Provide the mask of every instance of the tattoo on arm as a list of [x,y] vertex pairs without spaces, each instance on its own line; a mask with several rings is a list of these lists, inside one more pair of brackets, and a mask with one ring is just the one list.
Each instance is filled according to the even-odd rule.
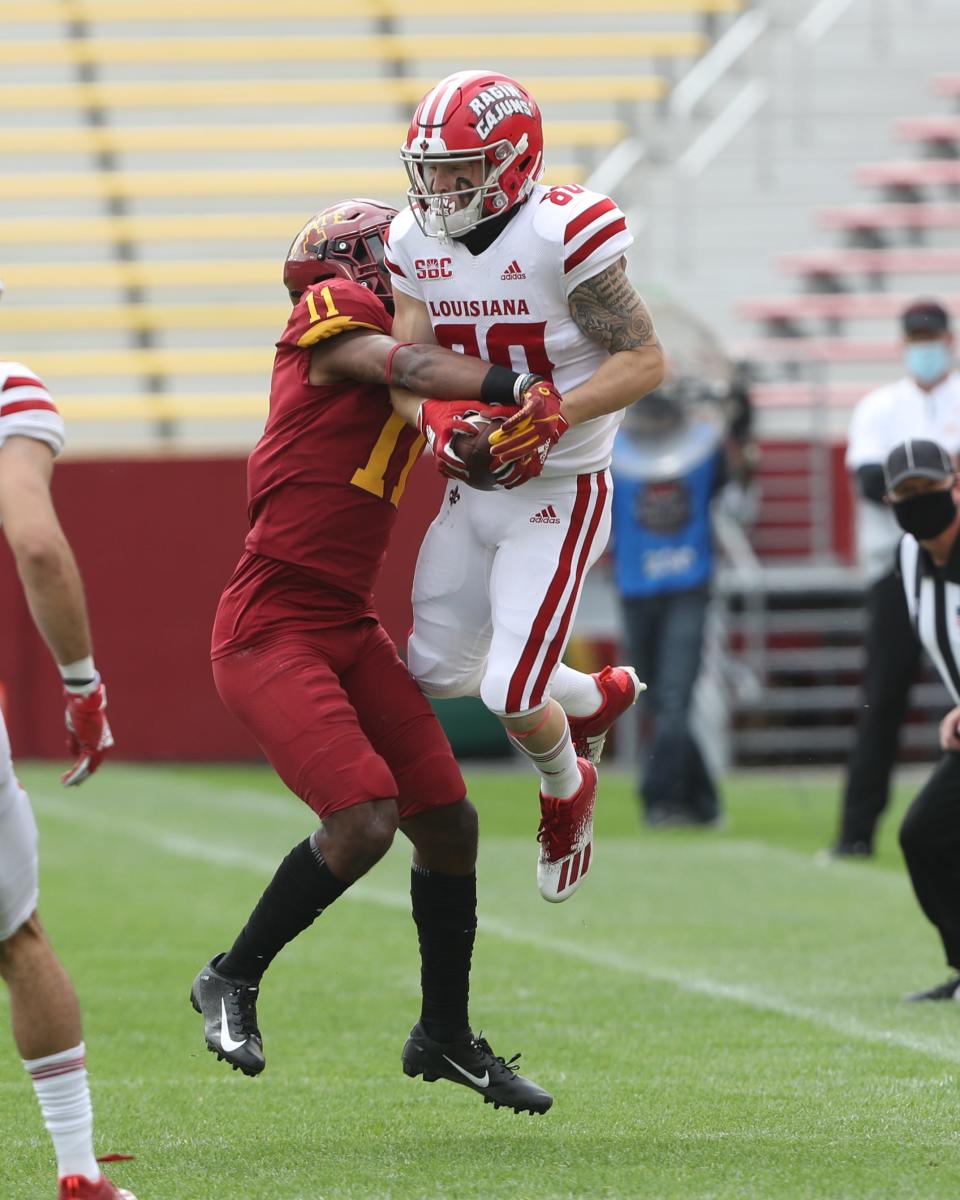
[[625,350],[632,350],[647,346],[660,346],[649,312],[644,303],[627,278],[619,263],[615,264],[575,288],[569,299],[571,316],[581,331],[592,340],[600,344],[612,354]]

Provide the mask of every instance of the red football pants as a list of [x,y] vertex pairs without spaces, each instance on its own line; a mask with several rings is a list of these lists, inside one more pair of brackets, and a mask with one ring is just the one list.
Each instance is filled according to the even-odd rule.
[[248,728],[285,784],[320,816],[375,799],[396,798],[401,819],[464,799],[466,788],[448,742],[431,708],[397,655],[392,642],[377,622],[368,618],[355,623],[297,633],[213,660],[214,681],[225,705]]

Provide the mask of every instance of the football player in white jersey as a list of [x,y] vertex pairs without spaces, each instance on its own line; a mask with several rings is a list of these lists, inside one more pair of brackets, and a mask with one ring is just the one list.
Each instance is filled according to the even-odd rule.
[[521,487],[483,492],[451,480],[441,509],[423,543],[415,577],[409,667],[428,696],[479,695],[541,775],[541,817],[538,885],[545,900],[561,901],[574,892],[590,865],[597,760],[607,729],[635,700],[641,686],[630,668],[608,668],[590,677],[559,663],[572,627],[586,572],[604,550],[610,527],[610,460],[613,440],[625,408],[661,383],[664,359],[648,310],[625,276],[624,253],[632,242],[623,214],[611,199],[575,185],[542,187],[543,141],[539,106],[522,85],[494,71],[455,72],[431,89],[415,112],[401,155],[410,180],[409,205],[391,224],[386,260],[391,271],[396,307],[393,334],[399,342],[432,340],[514,371],[532,372],[543,381],[526,391],[519,412],[491,440],[500,463],[525,462],[531,479]]
[[[72,983],[56,956],[38,919],[37,830],[27,795],[15,777],[7,731],[0,716],[0,973],[9,990],[14,1039],[32,1081],[57,1158],[60,1200],[134,1200],[131,1193],[117,1187],[101,1171],[93,1151],[92,1116],[79,1009]],[[47,390],[35,374],[22,364],[0,359],[0,515],[34,622],[58,664],[63,681],[68,735],[75,761],[61,779],[65,786],[79,785],[94,772],[113,743],[105,712],[105,692],[94,664],[83,586],[74,556],[60,526],[49,491],[54,459],[64,446],[63,422]]]

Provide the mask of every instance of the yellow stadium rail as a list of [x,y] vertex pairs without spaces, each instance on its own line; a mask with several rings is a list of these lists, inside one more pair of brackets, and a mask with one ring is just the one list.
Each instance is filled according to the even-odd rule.
[[[333,167],[322,170],[272,170],[52,172],[7,176],[2,183],[3,199],[83,198],[124,199],[240,196],[256,197],[279,197],[303,194],[332,202],[343,196],[383,193],[397,194],[405,188],[405,177],[399,162],[395,168]],[[545,178],[564,183],[581,183],[585,174],[583,167],[568,164],[552,168]]]
[[[30,23],[103,21],[131,23],[189,21],[269,21],[329,18],[329,13],[322,13],[314,0],[166,0],[161,9],[131,0],[64,0],[60,3],[28,0],[0,5],[0,21]],[[574,14],[635,15],[654,14],[675,15],[708,15],[737,13],[744,7],[743,0],[592,0],[586,7],[582,0],[483,0],[484,16],[508,16]],[[353,0],[348,11],[350,18],[378,20],[428,16],[448,17],[451,11],[448,0]]]
[[697,57],[709,44],[703,34],[688,32],[670,33],[613,31],[609,33],[540,33],[536,37],[508,39],[502,32],[494,35],[471,31],[450,35],[400,35],[318,36],[170,37],[8,40],[0,41],[0,65],[31,66],[125,64],[204,64],[359,60],[363,62],[420,61],[431,59],[461,59],[467,46],[474,61],[492,59],[568,59]]
[[[260,329],[278,334],[290,313],[290,305],[283,299],[279,264],[275,270],[278,298],[276,304],[238,303],[223,303],[147,305],[143,304],[71,305],[53,304],[32,308],[5,307],[1,323],[5,335],[28,332],[47,332],[52,335],[68,332],[86,332],[198,329]],[[208,277],[216,272],[216,265],[208,264]]]
[[255,239],[277,239],[288,244],[310,214],[310,204],[287,213],[177,214],[166,216],[120,216],[0,218],[0,245],[51,244],[54,239],[59,243],[71,243],[173,241],[230,241],[239,245]]
[[261,392],[196,393],[170,394],[149,392],[113,395],[58,395],[57,406],[67,423],[106,421],[211,420],[264,419],[268,409],[267,386]]
[[[366,124],[352,123],[347,125],[254,125],[228,126],[168,125],[145,127],[28,127],[4,129],[0,137],[0,154],[27,153],[103,153],[164,152],[179,153],[212,151],[366,149],[396,152],[405,139],[407,125],[376,123]],[[551,147],[607,147],[627,136],[627,127],[621,120],[546,122],[544,132],[546,144]]]
[[96,263],[48,263],[10,264],[3,267],[3,280],[10,293],[18,291],[52,291],[55,295],[68,290],[119,289],[203,286],[207,288],[270,285],[279,286],[281,263],[275,259],[224,260],[216,262],[215,278],[210,261],[161,261],[145,262],[111,261]]
[[[318,80],[304,79],[270,80],[87,82],[0,84],[0,109],[178,108],[262,108],[295,106],[302,111],[306,102],[315,108],[326,105],[404,104],[412,108],[435,83],[436,79],[370,79]],[[653,75],[596,76],[525,78],[524,83],[542,104],[554,102],[602,103],[607,102],[657,102],[666,96],[670,87],[664,77]]]
[[46,382],[58,378],[118,377],[122,376],[233,375],[258,374],[267,379],[271,372],[274,356],[274,346],[268,345],[255,347],[204,348],[169,349],[165,348],[75,351],[43,351],[30,354],[30,367]]

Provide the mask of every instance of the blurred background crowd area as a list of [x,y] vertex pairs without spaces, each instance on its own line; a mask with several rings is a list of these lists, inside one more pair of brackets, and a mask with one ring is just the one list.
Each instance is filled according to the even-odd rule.
[[[0,0],[0,275],[7,286],[0,312],[1,351],[39,372],[67,418],[69,448],[55,477],[58,503],[86,576],[101,663],[123,717],[122,754],[156,758],[155,713],[172,712],[163,758],[256,758],[256,750],[215,699],[206,656],[212,610],[244,537],[244,457],[263,428],[273,347],[289,310],[280,272],[288,242],[311,212],[350,194],[404,204],[399,147],[415,102],[441,75],[470,65],[496,68],[524,81],[544,110],[548,183],[580,183],[616,198],[635,236],[628,271],[649,305],[671,361],[672,417],[661,430],[634,431],[650,452],[627,470],[658,488],[718,452],[726,469],[712,501],[711,600],[692,720],[712,771],[734,764],[839,763],[849,753],[863,668],[864,580],[855,549],[855,499],[843,457],[852,406],[868,391],[903,374],[898,315],[919,294],[960,313],[952,279],[960,266],[960,130],[956,0],[492,0],[472,14],[436,0],[359,0],[341,13],[305,0]],[[19,755],[59,753],[49,673],[9,566],[0,578],[0,669]],[[378,597],[388,629],[401,641],[409,624],[409,581],[418,542],[436,504],[438,478],[423,464],[414,474]],[[609,560],[591,574],[569,657],[590,670],[620,656],[625,644],[616,575]],[[946,697],[930,670],[914,690],[901,744],[906,757],[930,757]],[[468,703],[443,714],[458,751],[469,756],[505,752],[497,723]],[[627,761],[639,735],[625,727],[617,751]]]

